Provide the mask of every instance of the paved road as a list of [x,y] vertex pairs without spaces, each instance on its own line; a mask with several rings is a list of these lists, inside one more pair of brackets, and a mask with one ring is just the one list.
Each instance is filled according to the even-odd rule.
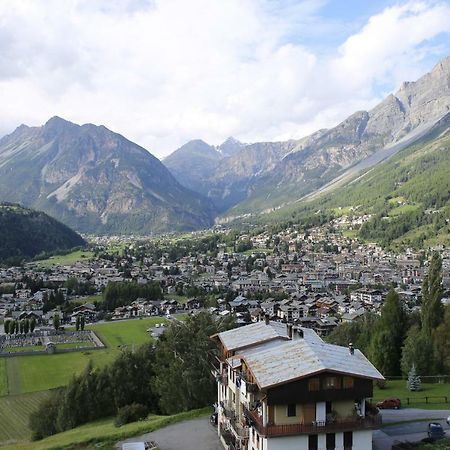
[[[217,435],[217,429],[210,424],[208,417],[204,417],[168,426],[154,432],[145,434],[145,435],[129,439],[123,442],[136,442],[155,441],[159,447],[163,450],[223,450],[223,446],[221,445]],[[122,441],[115,446],[120,449]]]
[[412,423],[396,424],[385,426],[380,430],[375,431],[373,437],[373,450],[390,450],[393,444],[399,442],[417,442],[427,437],[427,429],[428,423],[432,420],[441,423],[446,431],[448,436],[450,436],[450,427],[446,424],[445,420],[450,414],[450,410],[426,410],[407,408],[409,409],[391,410],[386,410],[382,411],[383,421],[384,424],[392,423],[401,421],[427,419],[427,420]]

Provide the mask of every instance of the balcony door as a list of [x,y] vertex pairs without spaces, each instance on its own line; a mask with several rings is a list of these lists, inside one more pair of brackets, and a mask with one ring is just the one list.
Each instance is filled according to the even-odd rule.
[[315,403],[311,403],[309,404],[305,404],[303,405],[304,417],[304,424],[312,424],[316,419],[316,405]]

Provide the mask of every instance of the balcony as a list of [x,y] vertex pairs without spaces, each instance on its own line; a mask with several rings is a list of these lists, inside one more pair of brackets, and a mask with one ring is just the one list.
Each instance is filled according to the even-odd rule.
[[272,425],[263,426],[262,418],[252,411],[245,410],[246,415],[252,423],[260,435],[269,437],[280,436],[286,436],[302,434],[312,434],[336,432],[378,428],[381,427],[382,419],[380,414],[374,416],[337,418],[332,422],[313,422],[308,424]]

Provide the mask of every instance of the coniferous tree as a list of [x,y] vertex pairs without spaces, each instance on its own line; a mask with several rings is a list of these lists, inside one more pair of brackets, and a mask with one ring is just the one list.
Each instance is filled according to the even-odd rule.
[[15,334],[18,334],[20,332],[20,328],[19,321],[17,320],[15,320],[15,324],[14,328]]
[[407,387],[410,391],[419,391],[421,388],[421,381],[420,377],[417,373],[416,369],[415,364],[413,364],[408,374]]
[[30,332],[34,332],[36,325],[36,319],[33,317],[30,321]]
[[59,314],[57,314],[55,313],[53,317],[53,325],[55,330],[58,330],[60,326],[60,319]]
[[28,334],[30,327],[30,323],[29,319],[26,319],[24,323],[24,333],[27,334]]
[[10,325],[11,321],[10,320],[6,320],[4,323],[4,332],[5,334],[9,334]]
[[85,325],[85,318],[83,314],[80,319],[80,328],[83,332],[84,331]]
[[15,321],[13,320],[11,320],[9,326],[9,333],[10,335],[14,334],[15,330]]
[[390,376],[401,374],[401,350],[405,334],[406,320],[406,314],[398,295],[392,288],[387,296],[381,311],[381,315],[376,324],[374,333],[370,343],[369,354],[371,360],[381,373]]
[[79,331],[80,327],[80,317],[81,316],[77,315],[76,320],[76,331]]

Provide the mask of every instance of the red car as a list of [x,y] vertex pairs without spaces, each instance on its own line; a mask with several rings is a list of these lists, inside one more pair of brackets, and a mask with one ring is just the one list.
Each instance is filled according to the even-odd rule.
[[377,408],[382,409],[398,409],[401,407],[401,403],[400,399],[396,398],[389,398],[379,402],[376,404]]

